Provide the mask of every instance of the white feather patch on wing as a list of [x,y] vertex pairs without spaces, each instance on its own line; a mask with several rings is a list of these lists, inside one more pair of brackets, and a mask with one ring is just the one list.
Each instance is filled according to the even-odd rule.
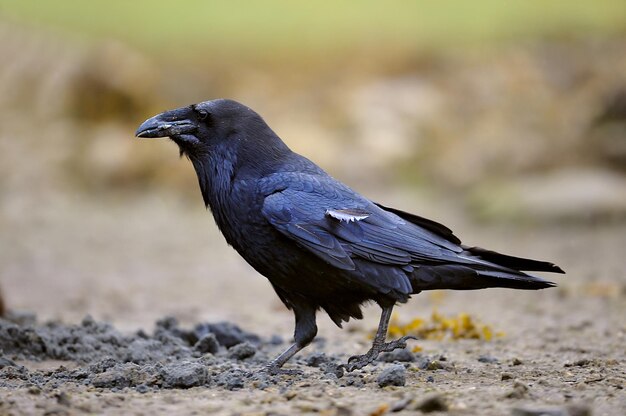
[[352,222],[359,221],[367,218],[370,214],[366,211],[358,209],[328,209],[325,214],[340,221]]

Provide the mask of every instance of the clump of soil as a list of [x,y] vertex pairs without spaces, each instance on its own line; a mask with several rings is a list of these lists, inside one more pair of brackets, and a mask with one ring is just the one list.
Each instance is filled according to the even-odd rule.
[[[258,372],[268,360],[268,349],[274,351],[278,346],[275,339],[266,340],[229,322],[201,323],[190,329],[181,328],[175,318],[167,317],[157,321],[153,332],[149,334],[142,330],[129,334],[123,334],[109,324],[96,321],[88,316],[79,325],[69,325],[57,322],[38,323],[33,319],[0,320],[0,348],[2,355],[0,366],[0,385],[14,384],[21,381],[38,385],[57,382],[74,382],[101,388],[119,389],[129,387],[145,390],[149,388],[187,388],[197,386],[218,385],[233,389],[243,387],[246,381],[254,379],[261,382],[256,385],[263,385],[273,382],[269,375],[258,376]],[[59,360],[73,363],[72,368],[62,366],[53,371],[31,371],[15,362],[26,361]]]
[[[158,320],[151,334],[141,330],[125,335],[108,323],[99,322],[88,316],[76,325],[54,322],[38,323],[34,316],[24,315],[0,319],[0,387],[18,388],[33,385],[39,388],[55,387],[63,383],[75,383],[79,385],[116,390],[131,388],[141,393],[157,389],[188,388],[202,386],[220,387],[230,390],[245,388],[262,389],[281,383],[281,375],[271,375],[263,370],[266,363],[288,345],[276,336],[265,338],[245,330],[230,322],[200,323],[191,328],[182,328],[174,317],[168,317]],[[290,375],[285,382],[289,385],[306,379],[304,368],[318,368],[322,378],[334,380],[341,385],[363,385],[363,375],[372,370],[361,371],[359,375],[352,375],[342,380],[344,373],[341,363],[345,357],[315,352],[295,359],[284,373]],[[406,350],[392,354],[386,354],[380,358],[384,362],[416,361],[416,355]],[[52,370],[30,369],[28,363],[52,361],[67,362]],[[379,383],[381,387],[388,385],[402,385],[394,371],[393,380]]]

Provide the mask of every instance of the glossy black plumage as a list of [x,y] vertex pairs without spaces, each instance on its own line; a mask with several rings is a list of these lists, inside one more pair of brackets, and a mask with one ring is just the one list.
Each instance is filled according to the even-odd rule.
[[291,151],[254,111],[232,100],[215,100],[166,112],[144,122],[137,132],[138,137],[170,137],[190,159],[196,171],[205,204],[211,209],[217,224],[229,244],[233,246],[251,266],[268,279],[285,305],[294,311],[296,319],[295,344],[273,363],[278,368],[316,335],[315,314],[318,309],[324,309],[338,326],[351,318],[361,318],[361,303],[374,300],[388,312],[398,302],[406,302],[412,294],[434,289],[457,289],[462,290],[501,287],[524,289],[540,289],[555,285],[538,277],[527,274],[521,270],[563,273],[561,269],[550,263],[509,256],[475,247],[464,246],[448,227],[419,216],[374,203],[328,175],[311,161]]

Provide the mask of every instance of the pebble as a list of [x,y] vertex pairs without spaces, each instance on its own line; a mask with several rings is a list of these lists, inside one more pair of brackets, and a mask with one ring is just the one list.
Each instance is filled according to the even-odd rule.
[[229,357],[239,360],[244,360],[251,357],[255,355],[257,351],[255,347],[247,341],[236,345],[230,348],[228,353]]
[[240,372],[236,370],[233,370],[228,372],[222,373],[219,377],[218,375],[217,384],[223,386],[229,390],[234,390],[239,389],[244,387],[244,378]]
[[134,389],[139,393],[144,394],[148,392],[150,390],[148,386],[145,384],[140,384]]
[[208,373],[206,367],[196,362],[186,361],[169,364],[162,369],[163,382],[165,387],[184,388],[199,386],[206,384],[208,377]]
[[60,392],[54,396],[56,399],[58,404],[62,405],[63,406],[70,406],[71,404],[70,398],[68,394],[65,392]]
[[326,354],[322,352],[315,352],[308,356],[305,361],[306,365],[312,367],[319,367],[323,364],[327,363],[331,360],[326,356]]
[[195,333],[200,338],[209,333],[213,333],[220,345],[230,348],[245,341],[257,343],[261,340],[257,335],[244,331],[237,325],[227,322],[200,324],[195,327]]
[[499,361],[498,359],[492,356],[486,355],[481,355],[478,359],[479,362],[492,364],[494,363],[498,363]]
[[416,358],[413,353],[406,349],[399,349],[391,352],[387,352],[380,355],[378,358],[379,361],[391,363],[394,362],[414,362]]
[[566,362],[564,365],[564,367],[583,367],[587,366],[592,363],[591,362],[589,359],[584,358],[576,361],[572,363],[573,362]]
[[413,410],[418,410],[424,413],[437,412],[444,412],[448,410],[448,406],[444,398],[441,394],[435,393],[425,397],[413,407]]
[[514,383],[512,390],[505,395],[506,398],[510,398],[519,399],[526,397],[527,394],[529,389],[526,385],[518,381]]
[[103,372],[95,375],[90,382],[94,387],[103,388],[119,388],[130,387],[135,385],[142,384],[139,381],[142,375],[138,365],[130,363],[124,364],[117,364]]
[[404,386],[406,382],[406,370],[404,366],[397,364],[399,365],[394,365],[382,371],[377,378],[377,382],[380,387],[393,386]]
[[204,354],[207,353],[216,354],[219,349],[219,343],[216,337],[213,333],[208,333],[198,340],[198,342],[194,345],[194,349]]
[[0,357],[0,369],[4,368],[5,367],[17,367],[17,364],[11,360],[3,357]]
[[321,369],[326,376],[331,376],[338,379],[343,377],[345,373],[345,366],[332,362],[330,359],[329,361],[321,365]]

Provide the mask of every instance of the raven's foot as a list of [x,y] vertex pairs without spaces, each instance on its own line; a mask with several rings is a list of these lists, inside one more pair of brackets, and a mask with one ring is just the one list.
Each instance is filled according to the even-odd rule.
[[347,364],[344,368],[349,372],[365,367],[375,360],[381,352],[391,352],[397,349],[403,349],[407,347],[406,341],[409,339],[418,339],[414,336],[409,335],[390,342],[378,344],[374,343],[372,347],[366,354],[350,357]]

